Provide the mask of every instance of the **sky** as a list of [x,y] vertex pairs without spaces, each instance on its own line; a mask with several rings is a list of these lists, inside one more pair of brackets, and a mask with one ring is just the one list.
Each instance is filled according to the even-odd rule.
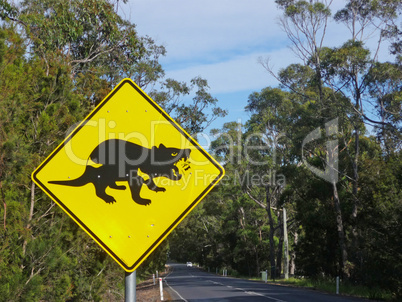
[[[301,62],[290,48],[290,42],[278,23],[282,13],[273,0],[139,0],[131,0],[119,8],[119,13],[136,25],[140,35],[147,35],[154,39],[158,45],[164,45],[168,53],[160,61],[166,73],[166,77],[188,82],[194,77],[199,76],[207,79],[210,89],[210,93],[219,100],[218,105],[230,113],[223,119],[216,120],[208,129],[221,128],[224,122],[235,121],[239,120],[244,123],[250,115],[244,110],[249,95],[268,86],[276,87],[279,83],[258,62],[259,58],[269,58],[274,70],[277,71],[293,63]],[[324,46],[341,46],[350,35],[349,30],[344,26],[331,21],[329,25]],[[345,0],[334,0],[331,7],[333,13],[344,6]],[[385,56],[388,48],[384,47],[380,50]],[[375,45],[376,37],[367,42]]]

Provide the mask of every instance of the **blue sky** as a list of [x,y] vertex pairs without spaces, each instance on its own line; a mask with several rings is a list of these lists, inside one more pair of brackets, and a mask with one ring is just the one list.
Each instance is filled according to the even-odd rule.
[[[160,61],[166,72],[166,76],[177,80],[189,82],[192,77],[199,76],[207,79],[213,96],[218,98],[220,107],[229,110],[229,115],[223,119],[215,121],[210,128],[220,128],[224,122],[240,120],[245,122],[249,115],[243,110],[247,103],[247,98],[252,92],[260,90],[268,86],[277,86],[278,82],[257,62],[259,57],[270,58],[275,70],[285,67],[292,63],[301,62],[289,48],[290,43],[285,34],[279,26],[278,21],[282,13],[276,6],[273,0],[204,0],[200,1],[182,0],[129,0],[129,3],[119,8],[119,13],[137,25],[137,29],[140,35],[147,35],[153,38],[157,44],[164,45],[167,50],[167,56]],[[325,46],[339,46],[347,40],[351,35],[345,26],[331,22],[327,30]],[[339,0],[334,0],[331,7],[334,12],[343,7],[345,1]],[[376,41],[375,37],[367,42],[375,45]],[[386,57],[387,47],[382,47],[382,52]]]

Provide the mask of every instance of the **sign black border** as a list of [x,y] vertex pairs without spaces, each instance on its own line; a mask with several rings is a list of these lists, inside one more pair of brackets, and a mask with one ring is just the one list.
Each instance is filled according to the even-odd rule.
[[[198,144],[195,140],[179,127],[177,123],[165,112],[148,96],[130,80],[124,78],[111,92],[83,121],[51,154],[33,173],[32,177],[37,184],[53,199],[89,234],[95,239],[97,243],[113,257],[125,270],[129,272],[133,271],[136,266],[143,261],[152,250],[161,243],[163,238],[173,230],[178,224],[191,210],[221,178],[224,174],[223,168],[206,152]],[[125,84],[129,84],[168,121],[196,148],[221,172],[219,174],[205,189],[184,211],[140,257],[132,266],[127,266],[123,260],[119,257],[82,222],[74,213],[70,211],[68,207],[51,192],[36,176],[57,153],[63,149],[65,144],[69,142],[86,124]]]

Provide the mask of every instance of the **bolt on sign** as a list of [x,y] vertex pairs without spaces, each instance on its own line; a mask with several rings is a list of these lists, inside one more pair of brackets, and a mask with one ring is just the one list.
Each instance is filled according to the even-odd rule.
[[183,129],[130,79],[124,79],[110,93],[67,137],[44,161],[32,174],[33,181],[48,195],[113,258],[128,272],[134,271],[146,258],[189,213],[224,176],[224,169]]

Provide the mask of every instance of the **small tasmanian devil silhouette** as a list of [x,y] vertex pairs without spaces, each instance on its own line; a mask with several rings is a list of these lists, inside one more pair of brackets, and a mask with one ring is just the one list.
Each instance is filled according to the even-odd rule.
[[[97,164],[96,166],[87,165],[84,173],[78,179],[50,181],[48,183],[53,184],[78,187],[91,183],[95,186],[96,195],[107,203],[113,203],[117,201],[105,192],[107,187],[119,190],[125,190],[127,186],[115,184],[118,181],[128,181],[133,201],[141,205],[149,205],[152,200],[142,198],[140,194],[143,183],[151,190],[157,192],[164,192],[167,190],[156,185],[153,179],[157,177],[164,177],[176,181],[180,180],[182,177],[176,164],[182,160],[186,162],[189,157],[191,150],[187,149],[168,148],[161,144],[157,147],[153,147],[149,149],[127,141],[116,139],[111,139],[103,142],[96,147],[91,153],[88,159]],[[150,177],[145,181],[143,177],[139,175],[138,170]]]

